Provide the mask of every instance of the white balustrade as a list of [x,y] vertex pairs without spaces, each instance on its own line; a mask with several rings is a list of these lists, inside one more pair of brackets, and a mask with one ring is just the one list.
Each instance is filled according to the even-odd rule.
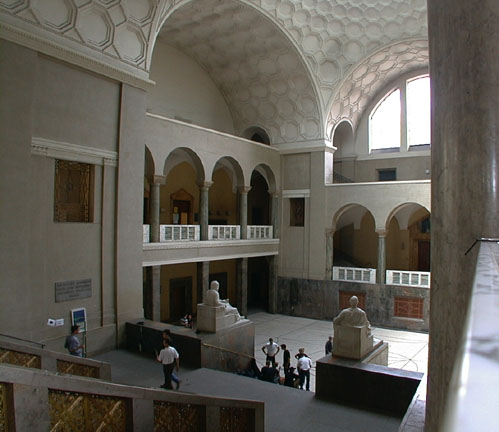
[[271,226],[257,225],[248,225],[247,228],[247,239],[272,239],[273,237],[273,227]]
[[333,280],[343,281],[347,281],[365,283],[376,283],[376,269],[366,268],[342,267],[333,267]]
[[240,225],[209,225],[208,234],[208,240],[240,240]]
[[143,243],[149,243],[150,241],[150,225],[143,225]]
[[395,285],[410,286],[423,287],[430,288],[430,272],[401,271],[391,270],[386,270],[386,284]]
[[160,242],[181,241],[200,241],[200,225],[160,225]]

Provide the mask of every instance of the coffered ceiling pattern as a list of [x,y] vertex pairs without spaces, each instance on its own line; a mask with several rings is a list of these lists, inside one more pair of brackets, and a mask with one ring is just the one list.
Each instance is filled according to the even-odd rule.
[[354,132],[366,107],[382,88],[400,75],[428,66],[428,40],[416,40],[401,42],[381,49],[363,61],[346,76],[334,96],[327,118],[327,136],[331,140],[334,128],[341,120],[348,119],[352,124]]
[[[349,116],[358,117],[366,103],[361,102],[378,87],[369,81],[392,77],[403,70],[425,62],[424,49],[409,45],[399,53],[393,52],[396,42],[427,39],[426,0],[49,0],[0,0],[0,37],[8,26],[10,35],[24,33],[25,44],[36,49],[35,40],[62,47],[61,51],[74,52],[141,78],[147,79],[153,48],[157,37],[184,50],[203,66],[220,88],[232,111],[236,129],[240,135],[246,127],[259,126],[265,128],[274,143],[304,141],[326,138],[338,120]],[[382,65],[376,60],[383,50],[388,54]]]
[[277,27],[253,8],[236,1],[205,0],[198,2],[190,2],[178,9],[166,20],[158,40],[177,47],[192,57],[204,67],[221,90],[231,110],[237,131],[240,135],[247,127],[262,126],[270,136],[273,143],[304,141],[319,138],[322,132],[320,110],[310,77],[296,49]]

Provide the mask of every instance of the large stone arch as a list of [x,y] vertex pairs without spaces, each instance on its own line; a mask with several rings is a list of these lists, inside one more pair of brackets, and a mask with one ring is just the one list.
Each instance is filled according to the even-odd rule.
[[180,49],[195,59],[207,72],[220,89],[231,111],[237,136],[250,127],[258,125],[268,132],[273,145],[291,142],[323,139],[323,117],[319,93],[307,60],[291,38],[286,34],[285,29],[253,2],[246,0],[205,0],[199,3],[188,0],[174,4],[165,3],[154,23],[155,39],[149,43],[148,59],[152,54],[155,42],[160,39]]
[[399,42],[383,47],[365,59],[346,76],[333,97],[328,111],[325,135],[331,138],[336,125],[346,119],[352,123],[354,133],[365,109],[381,89],[400,76],[428,66],[428,41],[421,39]]
[[272,194],[277,192],[277,184],[275,175],[271,168],[266,164],[262,163],[261,163],[257,165],[251,170],[251,172],[256,171],[264,178],[267,183],[268,187],[268,191],[271,195]]
[[245,186],[245,180],[243,171],[240,165],[236,159],[230,156],[223,156],[216,161],[211,170],[210,180],[213,181],[213,176],[215,171],[220,168],[225,170],[232,182],[232,186],[235,193],[237,187],[241,187]]
[[387,231],[391,221],[395,216],[401,229],[407,229],[408,223],[411,216],[413,214],[420,209],[424,209],[431,213],[429,208],[422,204],[413,202],[408,202],[399,205],[392,209],[386,218],[385,227]]
[[192,149],[183,147],[177,147],[170,152],[164,163],[163,168],[163,175],[166,177],[171,170],[176,166],[183,162],[189,163],[194,169],[196,173],[196,182],[199,184],[203,184],[205,180],[205,169],[201,160],[199,157]]
[[[340,229],[344,226],[352,222],[354,226],[357,230],[360,225],[361,221],[365,214],[369,212],[374,218],[374,214],[365,206],[357,203],[349,203],[337,210],[333,216],[332,225],[331,227],[334,232]],[[343,221],[340,225],[339,221],[343,218]]]

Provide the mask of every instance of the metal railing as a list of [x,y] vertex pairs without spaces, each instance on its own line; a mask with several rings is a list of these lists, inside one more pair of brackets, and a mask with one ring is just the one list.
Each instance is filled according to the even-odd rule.
[[376,283],[376,269],[368,268],[341,267],[340,267],[333,267],[333,280],[341,281],[345,281],[365,283]]
[[430,279],[431,273],[429,272],[403,271],[393,270],[386,270],[386,284],[393,285],[412,286],[419,287],[423,287],[430,288]]
[[208,232],[208,240],[240,240],[240,225],[209,225]]
[[273,227],[271,226],[259,225],[248,225],[247,228],[247,239],[272,239],[273,237]]
[[0,337],[5,337],[19,341],[25,342],[37,345],[41,347],[43,349],[45,346],[45,344],[38,342],[30,340],[17,337],[5,334],[0,333]]

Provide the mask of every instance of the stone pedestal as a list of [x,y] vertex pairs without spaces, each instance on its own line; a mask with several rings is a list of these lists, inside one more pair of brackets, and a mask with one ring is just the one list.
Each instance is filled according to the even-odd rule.
[[197,304],[197,330],[200,331],[216,333],[218,331],[226,328],[240,321],[240,316],[235,314],[226,314],[226,306],[210,306],[203,304]]
[[369,330],[366,326],[359,327],[335,325],[334,327],[333,354],[335,356],[359,360],[365,356],[374,349],[374,341],[373,336],[369,334]]

